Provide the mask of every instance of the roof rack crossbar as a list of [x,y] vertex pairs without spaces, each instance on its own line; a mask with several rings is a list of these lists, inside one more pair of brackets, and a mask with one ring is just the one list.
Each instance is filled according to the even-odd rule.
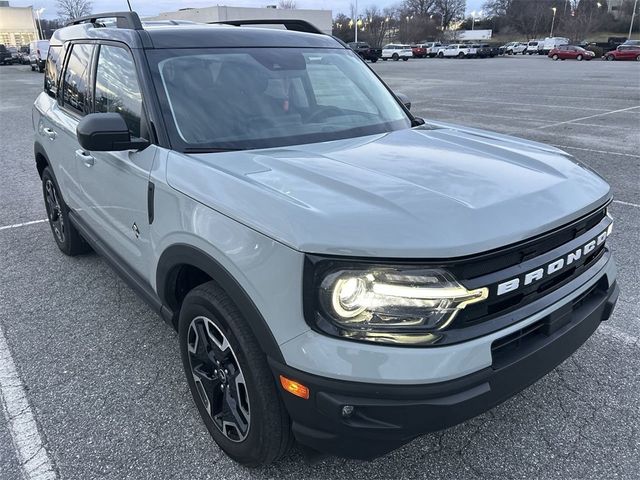
[[109,12],[86,16],[73,19],[66,24],[67,26],[72,25],[77,25],[87,23],[95,24],[100,19],[115,18],[116,22],[117,28],[121,28],[137,30],[143,30],[143,26],[137,13],[130,11],[126,11],[122,12]]
[[211,24],[223,24],[236,26],[251,25],[283,25],[288,30],[307,33],[324,34],[324,33],[308,21],[296,19],[255,19],[253,20],[229,20],[213,22],[208,22]]

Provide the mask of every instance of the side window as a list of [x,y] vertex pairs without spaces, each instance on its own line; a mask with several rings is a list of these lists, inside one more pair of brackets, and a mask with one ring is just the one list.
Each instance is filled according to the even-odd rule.
[[127,49],[109,45],[101,45],[99,54],[96,73],[95,106],[95,112],[112,112],[119,113],[125,120],[132,135],[136,137],[141,137],[142,99],[134,62],[131,54]]
[[64,107],[75,113],[83,115],[89,112],[89,102],[88,98],[89,88],[89,74],[93,45],[89,44],[72,44],[71,50],[64,75],[64,79],[62,101]]
[[45,70],[44,91],[51,97],[55,98],[57,93],[58,73],[58,63],[62,49],[62,46],[50,46],[46,63]]

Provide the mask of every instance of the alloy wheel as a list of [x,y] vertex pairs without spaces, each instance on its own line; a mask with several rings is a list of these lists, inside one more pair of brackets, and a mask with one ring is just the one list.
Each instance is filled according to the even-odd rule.
[[221,433],[228,439],[234,442],[241,442],[246,438],[250,427],[250,408],[248,391],[245,379],[237,357],[227,338],[214,322],[204,316],[198,316],[190,323],[187,339],[187,344],[190,366],[197,391],[204,406],[211,419]]
[[45,185],[46,208],[49,221],[59,242],[64,244],[65,238],[65,234],[64,221],[57,191],[55,186],[51,180],[47,178]]

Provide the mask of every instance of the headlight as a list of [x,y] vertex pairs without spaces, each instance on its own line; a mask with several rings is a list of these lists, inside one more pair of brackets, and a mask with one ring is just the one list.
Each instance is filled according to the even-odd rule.
[[312,288],[312,301],[315,326],[326,333],[355,339],[398,344],[434,344],[441,336],[438,332],[450,325],[457,313],[468,305],[485,300],[488,296],[488,288],[469,290],[463,286],[446,270],[439,268],[421,268],[378,266],[360,266],[352,268],[331,268],[315,276]]

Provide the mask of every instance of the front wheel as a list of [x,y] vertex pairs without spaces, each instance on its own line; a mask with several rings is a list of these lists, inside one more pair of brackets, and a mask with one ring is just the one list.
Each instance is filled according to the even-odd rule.
[[[607,61],[614,61],[615,59],[616,58],[612,55],[608,55],[605,57]],[[640,59],[640,56],[639,57]]]
[[402,60],[404,61],[408,61],[409,58],[407,57],[403,57]]
[[286,453],[292,442],[289,417],[279,396],[274,378],[263,353],[247,322],[229,297],[212,281],[192,289],[186,296],[180,311],[179,326],[180,350],[189,388],[197,408],[210,434],[223,451],[234,460],[246,466],[255,467],[270,464]]
[[552,57],[553,60],[556,61],[560,58],[559,57],[557,54],[554,54]]
[[577,61],[582,61],[583,59],[583,57],[580,53],[576,58]]
[[395,52],[392,56],[392,58],[394,61],[398,61],[399,59],[399,55],[396,53]]
[[387,61],[389,59],[386,58],[382,58],[383,61]]
[[371,63],[376,63],[378,59],[377,58],[373,58],[369,61],[371,61]]
[[461,52],[458,54],[458,58],[462,59],[463,58],[465,57],[465,54]]
[[636,61],[640,62],[640,56],[639,54],[636,58]]

